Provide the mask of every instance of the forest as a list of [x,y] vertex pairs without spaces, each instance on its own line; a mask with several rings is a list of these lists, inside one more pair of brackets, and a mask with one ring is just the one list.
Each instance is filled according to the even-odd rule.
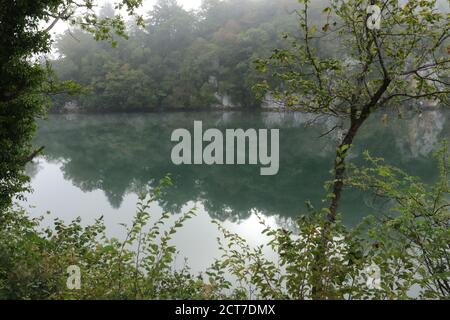
[[[60,95],[54,99],[53,111],[64,111],[64,106],[91,112],[118,111],[136,111],[178,109],[207,109],[213,107],[239,107],[247,109],[261,108],[263,101],[252,89],[265,78],[256,68],[255,60],[270,55],[273,48],[285,46],[284,33],[296,34],[297,24],[294,9],[299,6],[292,0],[260,0],[204,1],[200,9],[195,11],[187,11],[174,0],[161,0],[145,17],[145,28],[138,28],[133,21],[129,21],[127,39],[116,37],[112,43],[95,41],[89,33],[78,28],[68,30],[57,38],[55,45],[58,58],[51,63],[59,80],[73,80],[85,87],[85,94],[76,96]],[[99,12],[100,17],[109,18],[114,17],[115,12],[112,4],[107,4]],[[323,7],[319,2],[315,13],[319,15],[319,8]]]

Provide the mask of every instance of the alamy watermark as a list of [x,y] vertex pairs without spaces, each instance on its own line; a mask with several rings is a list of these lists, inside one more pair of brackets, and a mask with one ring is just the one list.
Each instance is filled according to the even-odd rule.
[[79,266],[76,265],[72,265],[67,268],[68,279],[67,277],[66,285],[69,290],[80,290],[81,288],[81,270]]
[[379,6],[375,5],[369,5],[367,8],[367,14],[369,15],[367,21],[367,28],[371,30],[380,30],[381,28],[381,9]]
[[203,132],[203,125],[201,121],[195,121],[193,135],[189,130],[180,128],[173,131],[171,138],[171,142],[178,142],[173,148],[171,154],[171,160],[176,165],[199,165],[203,164],[210,165],[261,165],[260,172],[261,175],[276,175],[279,170],[279,129],[248,129],[244,131],[243,129],[226,129],[224,134],[219,129],[211,128]]

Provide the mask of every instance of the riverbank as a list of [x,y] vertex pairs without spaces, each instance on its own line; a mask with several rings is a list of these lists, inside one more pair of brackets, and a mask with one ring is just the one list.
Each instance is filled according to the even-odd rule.
[[[167,113],[190,112],[194,113],[199,112],[242,112],[249,113],[262,112],[260,113],[269,112],[298,113],[308,113],[307,111],[296,109],[292,109],[281,107],[265,107],[257,108],[235,107],[228,107],[225,106],[221,107],[209,107],[187,108],[163,108],[155,109],[141,108],[122,110],[117,109],[99,110],[74,109],[70,110],[50,110],[48,114],[118,114],[131,113],[129,114],[138,113]],[[436,106],[430,105],[425,108],[421,107],[421,108],[413,106],[411,107],[401,106],[396,110],[392,109],[391,112],[423,112],[443,110],[446,107],[440,106]]]

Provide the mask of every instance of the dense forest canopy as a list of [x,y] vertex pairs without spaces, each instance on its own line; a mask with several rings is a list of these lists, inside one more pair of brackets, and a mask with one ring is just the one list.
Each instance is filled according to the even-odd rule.
[[[61,80],[74,80],[86,86],[88,93],[77,97],[62,96],[55,99],[55,111],[68,102],[74,102],[77,106],[90,111],[122,111],[176,108],[202,108],[220,105],[252,108],[261,107],[261,100],[257,98],[252,89],[262,78],[255,68],[254,62],[257,58],[269,55],[273,48],[285,45],[281,35],[285,32],[295,33],[297,29],[297,20],[293,12],[298,4],[290,0],[229,0],[225,1],[205,0],[198,11],[186,11],[174,0],[160,0],[147,15],[144,30],[130,23],[128,39],[117,39],[117,46],[112,46],[108,43],[95,41],[88,33],[79,29],[69,30],[58,37],[56,44],[59,60],[53,61],[54,69]],[[100,11],[100,16],[114,17],[114,7],[107,5]]]
[[[302,37],[298,17],[301,6],[296,0],[204,0],[198,10],[187,11],[175,0],[158,0],[155,6],[144,17],[144,28],[130,20],[127,27],[127,38],[115,37],[112,47],[108,42],[96,41],[89,32],[78,28],[73,28],[58,36],[55,45],[58,58],[51,63],[59,80],[72,80],[86,87],[85,93],[77,96],[61,95],[54,98],[53,111],[62,111],[64,107],[87,111],[129,111],[208,108],[218,106],[229,107],[260,108],[266,101],[253,89],[265,80],[272,88],[285,87],[284,80],[259,71],[255,62],[272,54],[274,48],[282,49],[290,46],[291,41]],[[333,56],[352,62],[345,47],[340,46],[337,40],[329,36],[326,41],[312,37],[311,44],[322,57]],[[328,0],[317,0],[310,3],[310,22],[319,29],[325,28],[334,22],[327,13]],[[99,17],[114,19],[118,14],[111,4],[107,4],[99,11]],[[443,12],[448,10],[444,1],[437,1],[436,8]],[[290,67],[290,72],[301,72],[301,63]]]

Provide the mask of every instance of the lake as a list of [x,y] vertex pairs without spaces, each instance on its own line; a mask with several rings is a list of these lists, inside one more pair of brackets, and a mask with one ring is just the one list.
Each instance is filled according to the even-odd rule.
[[[295,217],[306,212],[305,202],[309,201],[318,208],[325,205],[322,201],[325,195],[324,183],[330,179],[336,145],[342,131],[338,129],[325,136],[321,136],[336,126],[338,120],[331,118],[319,118],[303,113],[254,112],[173,112],[165,113],[90,115],[77,114],[65,115],[51,115],[45,120],[40,121],[35,146],[45,146],[45,155],[28,167],[34,193],[28,195],[26,205],[34,217],[50,212],[43,221],[49,225],[55,216],[69,222],[79,216],[87,225],[103,214],[109,235],[122,238],[125,232],[120,223],[130,223],[136,211],[137,194],[157,186],[160,179],[170,173],[175,184],[163,193],[161,201],[152,205],[151,211],[156,217],[164,210],[170,212],[172,222],[184,211],[196,206],[197,214],[173,239],[180,252],[176,265],[181,265],[185,256],[194,271],[204,270],[218,254],[216,239],[218,233],[211,220],[219,220],[224,227],[241,235],[254,245],[264,242],[257,216],[262,216],[270,226],[293,229]],[[437,169],[431,153],[439,147],[439,141],[450,136],[449,112],[433,110],[422,113],[406,112],[400,120],[396,114],[377,114],[365,124],[356,140],[350,156],[351,162],[358,165],[364,164],[363,152],[368,149],[372,155],[379,157],[431,183],[437,176]],[[170,141],[172,131],[178,128],[192,129],[195,120],[202,120],[204,128],[244,128],[280,128],[280,169],[276,176],[260,176],[259,166],[237,165],[188,165],[176,166],[171,163],[171,149],[175,144]],[[353,225],[369,214],[382,214],[387,205],[371,195],[354,190],[345,190],[340,210],[346,224]]]

